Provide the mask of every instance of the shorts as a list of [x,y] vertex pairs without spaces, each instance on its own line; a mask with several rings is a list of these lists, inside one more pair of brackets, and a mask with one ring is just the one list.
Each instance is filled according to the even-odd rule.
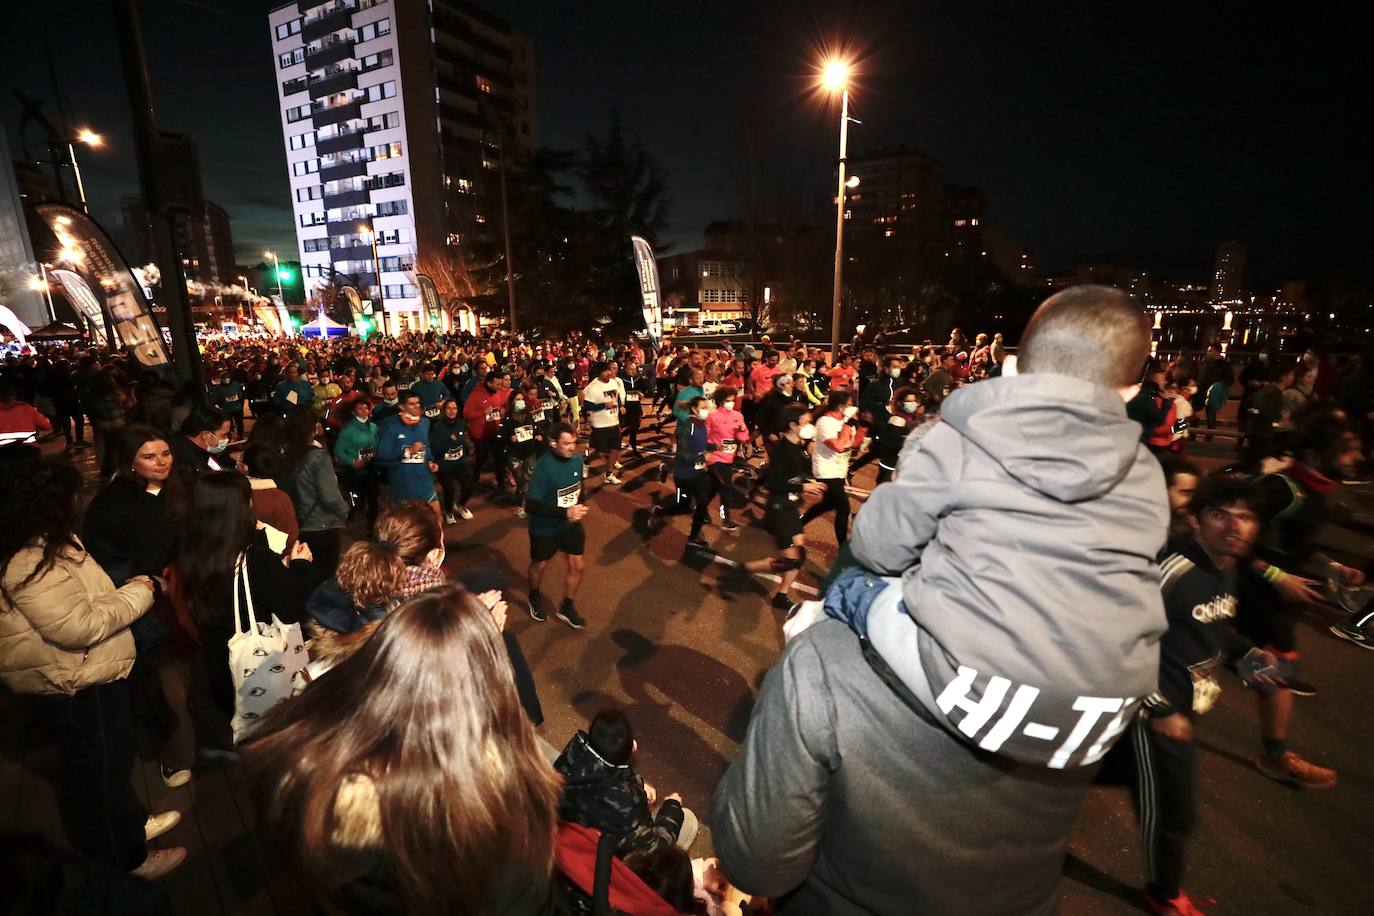
[[778,504],[770,502],[765,515],[765,527],[772,534],[779,549],[794,546],[794,537],[804,531],[801,515],[796,504],[790,502]]
[[621,430],[618,425],[610,427],[593,427],[590,433],[589,442],[592,449],[599,452],[606,453],[617,450],[621,447]]
[[585,549],[585,530],[579,522],[569,525],[556,534],[540,535],[530,532],[530,556],[532,563],[545,562],[553,558],[556,553],[560,551],[571,556],[582,556]]

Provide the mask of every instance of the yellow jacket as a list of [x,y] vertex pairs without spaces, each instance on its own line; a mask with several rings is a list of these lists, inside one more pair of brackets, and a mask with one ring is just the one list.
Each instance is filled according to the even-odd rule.
[[133,581],[117,589],[99,564],[82,548],[64,550],[50,568],[25,584],[20,585],[42,560],[41,544],[23,549],[12,558],[2,578],[8,597],[0,593],[0,680],[17,693],[70,695],[85,687],[112,682],[127,676],[135,660],[135,644],[128,627],[151,608],[154,594],[144,581]]

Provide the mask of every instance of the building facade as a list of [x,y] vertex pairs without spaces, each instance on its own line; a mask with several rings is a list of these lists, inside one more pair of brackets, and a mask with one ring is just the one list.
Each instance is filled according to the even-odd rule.
[[851,176],[859,178],[859,184],[848,192],[846,206],[847,232],[866,231],[903,248],[917,258],[931,261],[936,255],[945,239],[942,225],[946,207],[944,191],[945,166],[919,151],[900,148],[849,158],[848,169]]
[[[363,298],[384,301],[390,332],[421,326],[421,304],[415,272],[462,278],[470,268],[497,258],[500,221],[499,170],[502,151],[509,155],[536,145],[533,46],[504,21],[468,3],[449,0],[300,0],[271,10],[269,19],[299,248],[307,291],[330,282],[356,286]],[[444,292],[457,296],[477,292],[454,285]]]
[[1244,246],[1236,242],[1224,242],[1217,247],[1214,267],[1210,288],[1210,298],[1213,303],[1220,304],[1241,302],[1244,297],[1244,276],[1246,253]]
[[[187,280],[234,285],[238,272],[228,212],[208,199],[204,203],[205,215],[197,220],[187,213],[178,213],[173,220],[173,233],[184,276]],[[151,231],[143,201],[137,198],[126,198],[120,201],[128,256],[132,266],[141,266],[154,261]]]

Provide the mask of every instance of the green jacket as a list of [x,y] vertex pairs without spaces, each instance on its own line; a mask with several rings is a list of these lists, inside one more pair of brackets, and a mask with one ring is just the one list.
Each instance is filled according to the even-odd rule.
[[367,449],[375,450],[379,432],[374,422],[359,423],[356,418],[351,418],[339,432],[333,452],[334,456],[340,463],[351,466],[358,458],[361,451]]

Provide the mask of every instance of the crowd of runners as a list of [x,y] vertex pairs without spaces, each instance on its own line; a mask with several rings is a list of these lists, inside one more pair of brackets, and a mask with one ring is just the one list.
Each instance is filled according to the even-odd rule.
[[[1342,484],[1364,473],[1374,415],[1374,364],[1259,354],[1235,366],[1217,345],[1198,358],[1152,359],[1149,323],[1121,293],[1081,286],[1046,300],[1009,354],[999,333],[914,344],[859,334],[836,356],[796,339],[693,345],[577,332],[206,342],[204,391],[178,386],[117,354],[54,345],[0,365],[0,675],[60,744],[60,812],[70,846],[88,861],[149,880],[176,868],[186,851],[147,848],[179,815],[143,811],[129,786],[136,720],[156,719],[163,780],[185,786],[199,758],[244,756],[266,821],[321,896],[348,912],[587,912],[608,892],[624,912],[726,912],[744,893],[782,913],[1051,912],[1066,842],[1085,790],[1106,772],[1130,772],[1146,855],[1145,901],[1154,912],[1192,914],[1201,903],[1182,890],[1186,847],[1196,817],[1196,736],[1230,669],[1256,698],[1256,769],[1304,789],[1336,786],[1338,774],[1294,750],[1303,698],[1317,697],[1320,673],[1303,667],[1295,623],[1309,604],[1330,601],[1349,612],[1330,632],[1356,646],[1374,648],[1365,566],[1322,550],[1318,534],[1342,512]],[[717,560],[723,575],[760,576],[789,641],[765,682],[741,752],[716,790],[709,819],[717,861],[688,859],[696,816],[633,774],[633,724],[609,709],[558,752],[532,731],[543,720],[534,677],[504,620],[513,609],[581,631],[598,610],[579,606],[591,495],[633,475],[652,481],[640,516],[650,536],[683,525],[688,551]],[[524,582],[473,567],[451,580],[444,546],[476,498],[504,508],[529,528]],[[748,556],[733,533],[755,522],[769,533],[771,553]],[[268,661],[243,663],[262,616],[272,616]],[[70,458],[90,444],[94,479],[83,480]],[[804,601],[798,578],[817,572],[822,601]],[[1220,415],[1239,396],[1235,428]]]

